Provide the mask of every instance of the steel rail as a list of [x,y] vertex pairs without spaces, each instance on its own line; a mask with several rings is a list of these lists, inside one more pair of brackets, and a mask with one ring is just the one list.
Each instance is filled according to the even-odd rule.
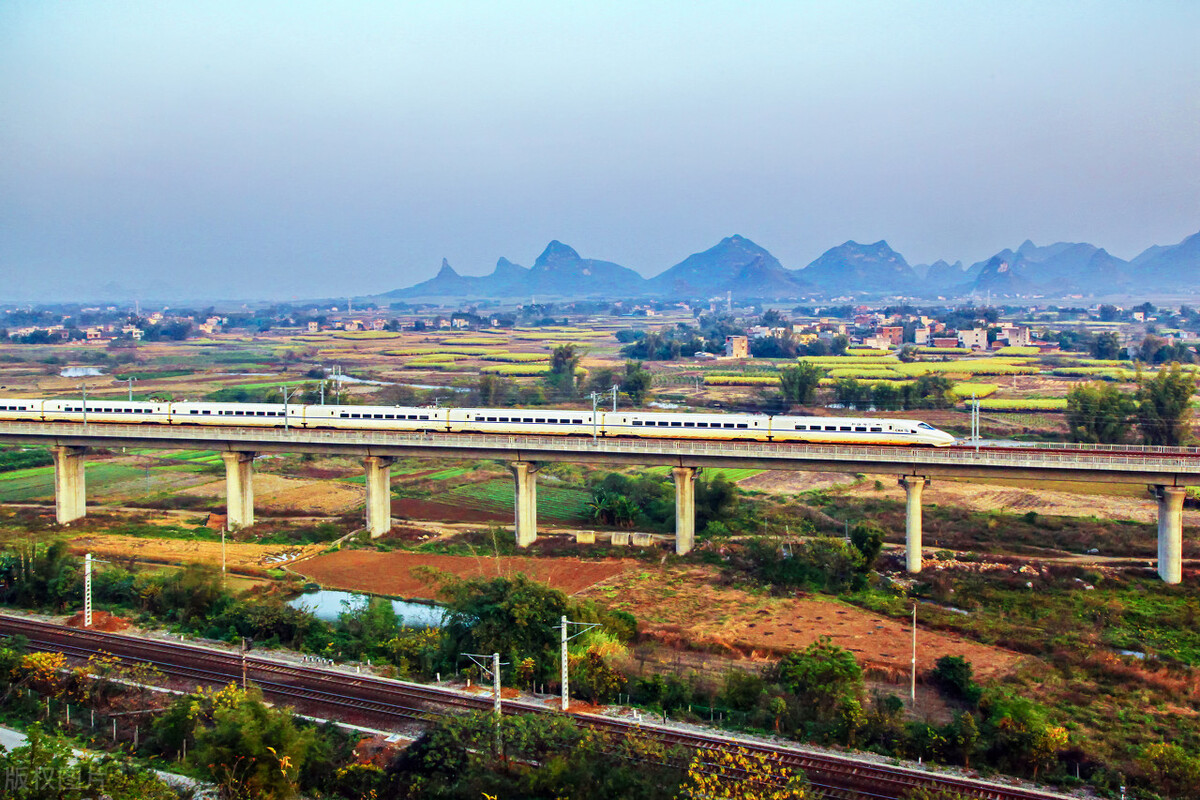
[[[744,747],[750,751],[770,754],[791,768],[804,770],[814,785],[838,793],[871,794],[879,798],[900,798],[916,786],[951,788],[965,795],[992,800],[1047,800],[1063,796],[1051,793],[861,761],[848,756],[822,753],[647,723],[636,723],[590,714],[573,715],[580,723],[618,735],[642,735],[693,749]],[[315,667],[291,665],[247,656],[247,673],[268,673],[271,679],[255,678],[265,695],[353,709],[392,720],[423,721],[448,712],[402,704],[417,702],[468,710],[488,710],[491,706],[491,697],[465,695],[452,690]],[[81,658],[100,651],[124,658],[152,662],[166,673],[168,667],[178,676],[218,683],[241,680],[241,654],[192,645],[75,629],[38,621],[0,615],[0,631],[27,636],[35,648],[62,652],[68,648]],[[505,701],[506,713],[561,713],[544,706],[522,701]],[[335,683],[336,691],[325,688]]]

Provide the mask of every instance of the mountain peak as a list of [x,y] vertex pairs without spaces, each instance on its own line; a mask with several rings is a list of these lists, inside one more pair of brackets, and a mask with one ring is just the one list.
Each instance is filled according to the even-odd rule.
[[459,277],[458,273],[453,269],[445,257],[442,260],[440,268],[436,276],[440,278],[449,277]]
[[554,261],[575,260],[579,260],[580,256],[578,252],[571,247],[557,240],[552,240],[537,259],[537,263],[545,263]]

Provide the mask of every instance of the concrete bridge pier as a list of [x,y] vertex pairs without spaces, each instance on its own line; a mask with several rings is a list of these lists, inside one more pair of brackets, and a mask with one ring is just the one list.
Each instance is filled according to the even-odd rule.
[[226,469],[227,505],[227,526],[230,531],[254,525],[253,466],[255,452],[227,451],[221,453]]
[[515,526],[516,542],[519,547],[527,547],[537,539],[537,520],[536,473],[538,468],[534,463],[517,461],[509,464],[514,477],[515,489]]
[[675,541],[676,553],[683,556],[694,548],[695,532],[695,481],[697,469],[693,467],[674,467],[672,471],[676,492],[676,512]]
[[394,459],[389,457],[367,456],[364,460],[366,475],[366,527],[371,537],[376,538],[388,532],[392,527],[391,518],[390,468]]
[[55,446],[50,448],[54,464],[55,506],[57,523],[65,525],[86,515],[85,467],[84,456],[87,450],[83,447]]
[[1158,503],[1158,574],[1166,584],[1179,584],[1182,579],[1182,512],[1186,491],[1181,487],[1158,485],[1150,488]]
[[902,476],[899,482],[906,490],[906,548],[905,553],[906,571],[912,575],[922,570],[922,511],[921,502],[923,491],[930,479],[922,476]]

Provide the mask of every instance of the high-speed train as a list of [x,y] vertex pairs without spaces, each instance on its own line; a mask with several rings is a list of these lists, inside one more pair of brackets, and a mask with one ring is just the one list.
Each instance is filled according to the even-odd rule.
[[946,447],[956,441],[952,435],[916,420],[851,417],[814,417],[742,414],[670,413],[635,411],[597,412],[563,409],[511,409],[314,405],[184,402],[132,402],[98,399],[80,400],[46,400],[0,398],[0,420],[254,427],[285,427],[304,428],[433,432],[724,440],[783,441],[831,444],[866,444]]

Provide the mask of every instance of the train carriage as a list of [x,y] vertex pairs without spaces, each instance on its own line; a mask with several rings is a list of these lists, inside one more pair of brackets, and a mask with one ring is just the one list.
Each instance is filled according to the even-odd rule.
[[520,435],[593,436],[611,438],[724,440],[923,446],[950,446],[955,437],[918,420],[853,417],[807,417],[774,415],[621,411],[609,412],[562,409],[444,409],[423,407],[322,405],[200,402],[157,403],[88,399],[86,409],[82,400],[39,400],[0,397],[0,419],[59,422],[136,423],[245,427],[283,427],[383,431],[474,433]]

